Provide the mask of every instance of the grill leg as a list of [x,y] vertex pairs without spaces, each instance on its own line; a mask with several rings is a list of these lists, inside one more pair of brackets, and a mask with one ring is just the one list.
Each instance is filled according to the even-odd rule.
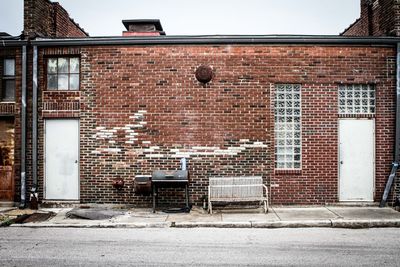
[[185,188],[185,197],[186,207],[189,212],[189,193],[188,186],[186,183]]
[[156,203],[156,193],[155,186],[153,183],[152,188],[153,202],[153,213],[155,213]]

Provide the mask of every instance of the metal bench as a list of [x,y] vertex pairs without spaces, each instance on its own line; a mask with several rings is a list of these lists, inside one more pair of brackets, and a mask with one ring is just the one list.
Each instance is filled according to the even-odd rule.
[[[208,210],[211,215],[212,213],[212,202],[241,202],[260,201],[260,204],[264,203],[264,210],[266,214],[269,208],[268,195],[268,188],[263,184],[262,176],[247,176],[245,177],[210,177],[209,181],[208,194]],[[265,190],[265,196],[263,195]]]

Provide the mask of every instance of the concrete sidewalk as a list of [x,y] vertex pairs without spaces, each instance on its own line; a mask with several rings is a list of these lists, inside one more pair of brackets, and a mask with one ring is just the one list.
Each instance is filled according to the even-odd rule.
[[121,215],[105,220],[96,220],[74,219],[67,218],[66,214],[72,208],[52,209],[43,209],[40,211],[52,211],[58,215],[47,221],[34,223],[16,224],[10,225],[13,227],[67,227],[90,228],[135,228],[158,227],[174,227],[181,228],[204,227],[237,228],[251,228],[316,227],[357,228],[384,227],[400,227],[400,213],[390,208],[366,207],[353,207],[327,206],[325,207],[299,207],[295,208],[281,207],[274,207],[270,208],[269,213],[265,214],[256,209],[247,210],[221,210],[211,215],[199,208],[193,208],[190,213],[168,213],[160,212],[152,213],[150,209],[131,209],[126,211]]

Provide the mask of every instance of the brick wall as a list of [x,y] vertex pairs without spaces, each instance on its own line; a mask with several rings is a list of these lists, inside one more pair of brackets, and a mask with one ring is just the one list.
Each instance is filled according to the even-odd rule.
[[89,35],[76,23],[70,18],[66,10],[57,2],[53,3],[48,0],[24,0],[24,35],[32,37],[38,36],[47,37],[85,37]]
[[358,19],[343,32],[342,35],[349,36],[400,36],[400,2],[396,0],[360,0],[361,7],[361,11],[360,18]]
[[[198,46],[177,45],[173,46],[110,46],[82,47],[78,49],[45,49],[40,52],[40,68],[45,69],[43,55],[48,54],[79,54],[81,58],[81,92],[41,92],[39,107],[51,107],[47,103],[64,103],[79,100],[80,109],[71,116],[80,119],[81,146],[80,172],[81,202],[148,204],[151,198],[135,195],[132,188],[134,175],[150,175],[153,169],[178,169],[180,157],[187,156],[191,178],[191,201],[198,205],[207,191],[208,177],[228,175],[261,175],[267,184],[272,184],[272,203],[277,204],[320,204],[337,202],[338,196],[337,137],[338,133],[337,86],[342,83],[376,84],[377,92],[376,137],[376,199],[380,198],[392,162],[394,133],[395,49],[391,47],[353,46],[280,46],[206,45]],[[303,155],[301,171],[283,172],[274,170],[274,118],[273,107],[274,87],[275,83],[300,83],[302,87],[302,145]],[[209,64],[214,69],[215,75],[210,84],[204,85],[195,80],[194,71],[202,64]],[[43,189],[43,121],[48,113],[41,113],[39,124],[39,189]],[[168,190],[161,196],[163,201],[180,201],[184,198],[171,198],[173,194],[184,194],[180,191]],[[121,191],[112,187],[113,178],[124,178],[126,185]],[[45,76],[40,78],[40,88],[45,88]],[[56,117],[71,117],[70,113],[60,113]]]

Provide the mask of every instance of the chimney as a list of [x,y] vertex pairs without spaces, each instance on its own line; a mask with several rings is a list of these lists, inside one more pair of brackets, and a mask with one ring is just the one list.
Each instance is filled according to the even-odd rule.
[[122,35],[125,36],[156,36],[165,35],[165,33],[161,25],[160,20],[156,19],[136,19],[134,20],[123,20],[122,22],[126,28],[127,30],[128,31],[123,31]]

